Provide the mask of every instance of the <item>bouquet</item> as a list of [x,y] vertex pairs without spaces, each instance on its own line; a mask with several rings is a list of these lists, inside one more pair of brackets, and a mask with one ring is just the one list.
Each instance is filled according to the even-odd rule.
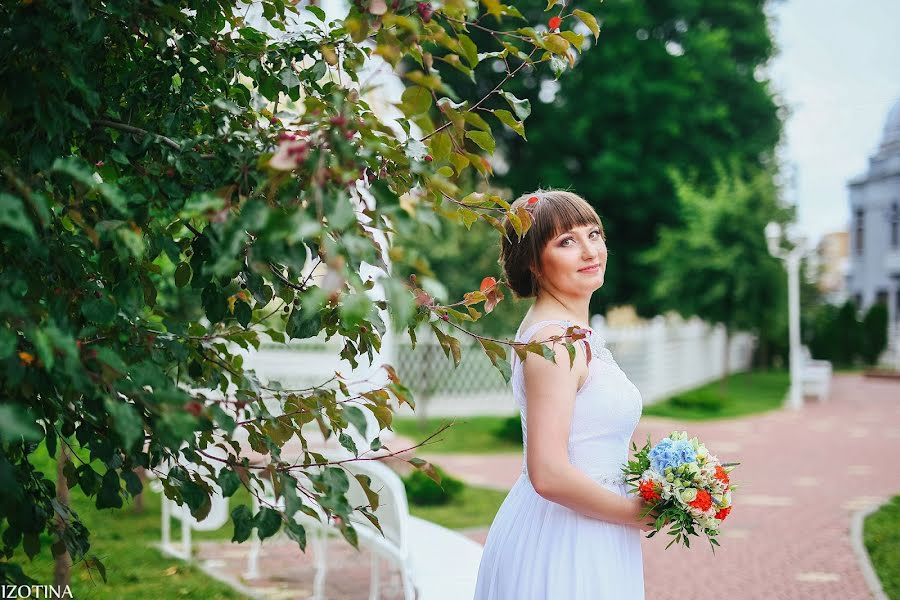
[[706,534],[714,551],[719,544],[715,538],[723,521],[728,517],[732,506],[732,492],[737,487],[731,483],[729,474],[738,463],[721,463],[696,437],[688,439],[687,433],[675,431],[651,448],[649,435],[646,445],[638,451],[636,445],[631,443],[636,456],[623,469],[626,481],[646,502],[647,506],[642,518],[651,514],[655,515],[654,528],[646,537],[652,537],[668,524],[672,525],[667,534],[674,536],[666,548],[677,542],[690,546],[690,535]]

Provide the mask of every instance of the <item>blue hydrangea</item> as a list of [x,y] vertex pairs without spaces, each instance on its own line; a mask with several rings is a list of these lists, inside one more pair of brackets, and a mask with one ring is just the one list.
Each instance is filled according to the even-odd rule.
[[651,449],[649,456],[652,468],[659,473],[664,473],[666,468],[676,468],[684,463],[696,462],[696,454],[691,443],[686,440],[680,440],[674,441],[668,437],[663,439]]

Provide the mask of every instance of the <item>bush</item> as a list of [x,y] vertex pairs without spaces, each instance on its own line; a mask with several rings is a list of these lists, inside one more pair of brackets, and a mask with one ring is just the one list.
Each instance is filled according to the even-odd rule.
[[461,494],[464,488],[463,482],[448,475],[440,468],[434,465],[436,471],[441,479],[441,485],[437,484],[424,473],[418,469],[402,479],[406,490],[408,499],[411,504],[422,506],[439,505],[446,504]]
[[716,413],[721,411],[724,407],[725,399],[719,392],[707,389],[698,389],[674,396],[669,400],[672,404],[680,408]]
[[886,304],[880,302],[872,305],[864,316],[861,328],[860,351],[861,357],[867,365],[876,365],[879,357],[887,345],[888,310]]
[[521,420],[520,416],[516,415],[507,418],[502,421],[501,425],[494,430],[494,435],[499,439],[505,441],[513,442],[521,444],[524,443]]

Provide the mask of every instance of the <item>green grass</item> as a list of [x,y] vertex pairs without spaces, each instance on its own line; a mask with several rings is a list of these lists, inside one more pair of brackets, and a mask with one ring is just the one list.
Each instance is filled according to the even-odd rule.
[[[644,407],[643,416],[656,416],[687,420],[708,420],[739,417],[761,413],[780,408],[783,404],[789,385],[789,374],[785,371],[758,371],[750,373],[733,374],[729,379],[726,392],[719,410],[712,410],[701,406],[693,407],[680,406],[670,399]],[[717,381],[680,395],[685,396],[693,394],[718,394],[721,384]]]
[[410,504],[410,514],[431,521],[451,529],[463,529],[489,526],[508,492],[466,485],[460,495],[445,505],[435,506],[417,506]]
[[[72,506],[90,532],[90,555],[96,555],[106,567],[107,584],[103,582],[96,570],[89,571],[80,563],[73,566],[71,574],[71,590],[74,597],[104,600],[117,600],[123,598],[180,598],[203,597],[207,599],[236,599],[245,597],[182,561],[164,556],[151,545],[160,541],[160,495],[145,488],[143,512],[136,513],[132,504],[126,503],[122,509],[96,509],[92,500],[85,497],[77,487],[70,490]],[[21,565],[25,573],[41,583],[52,583],[54,563],[49,547],[52,542],[51,535],[41,534],[41,551],[31,562],[20,548],[10,561]],[[42,446],[34,455],[33,463],[55,481],[55,465]],[[230,522],[218,531],[194,532],[193,539],[231,539],[232,527]],[[249,503],[249,494],[243,490],[232,499],[232,507],[240,503]],[[180,535],[180,523],[172,520],[173,535]]]
[[873,566],[880,580],[885,593],[890,599],[900,600],[900,563],[897,559],[900,554],[900,496],[894,496],[888,503],[865,519],[863,527],[863,541]]
[[429,444],[420,450],[424,453],[487,453],[522,452],[522,447],[520,443],[503,440],[493,434],[502,424],[506,417],[478,416],[479,417],[441,418],[428,419],[424,429],[420,428],[418,420],[414,418],[394,419],[392,428],[397,434],[410,438],[419,443],[438,430],[443,424],[452,423],[452,425],[434,438]]

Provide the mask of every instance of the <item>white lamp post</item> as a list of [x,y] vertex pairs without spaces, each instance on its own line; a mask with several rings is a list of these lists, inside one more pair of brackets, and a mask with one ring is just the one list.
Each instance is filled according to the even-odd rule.
[[770,254],[785,261],[788,277],[789,329],[789,355],[790,381],[789,406],[793,409],[798,410],[802,408],[803,400],[801,373],[802,358],[800,339],[799,277],[800,262],[805,251],[805,242],[803,238],[798,239],[791,250],[785,250],[781,248],[782,229],[778,223],[770,222],[765,229],[765,234]]

